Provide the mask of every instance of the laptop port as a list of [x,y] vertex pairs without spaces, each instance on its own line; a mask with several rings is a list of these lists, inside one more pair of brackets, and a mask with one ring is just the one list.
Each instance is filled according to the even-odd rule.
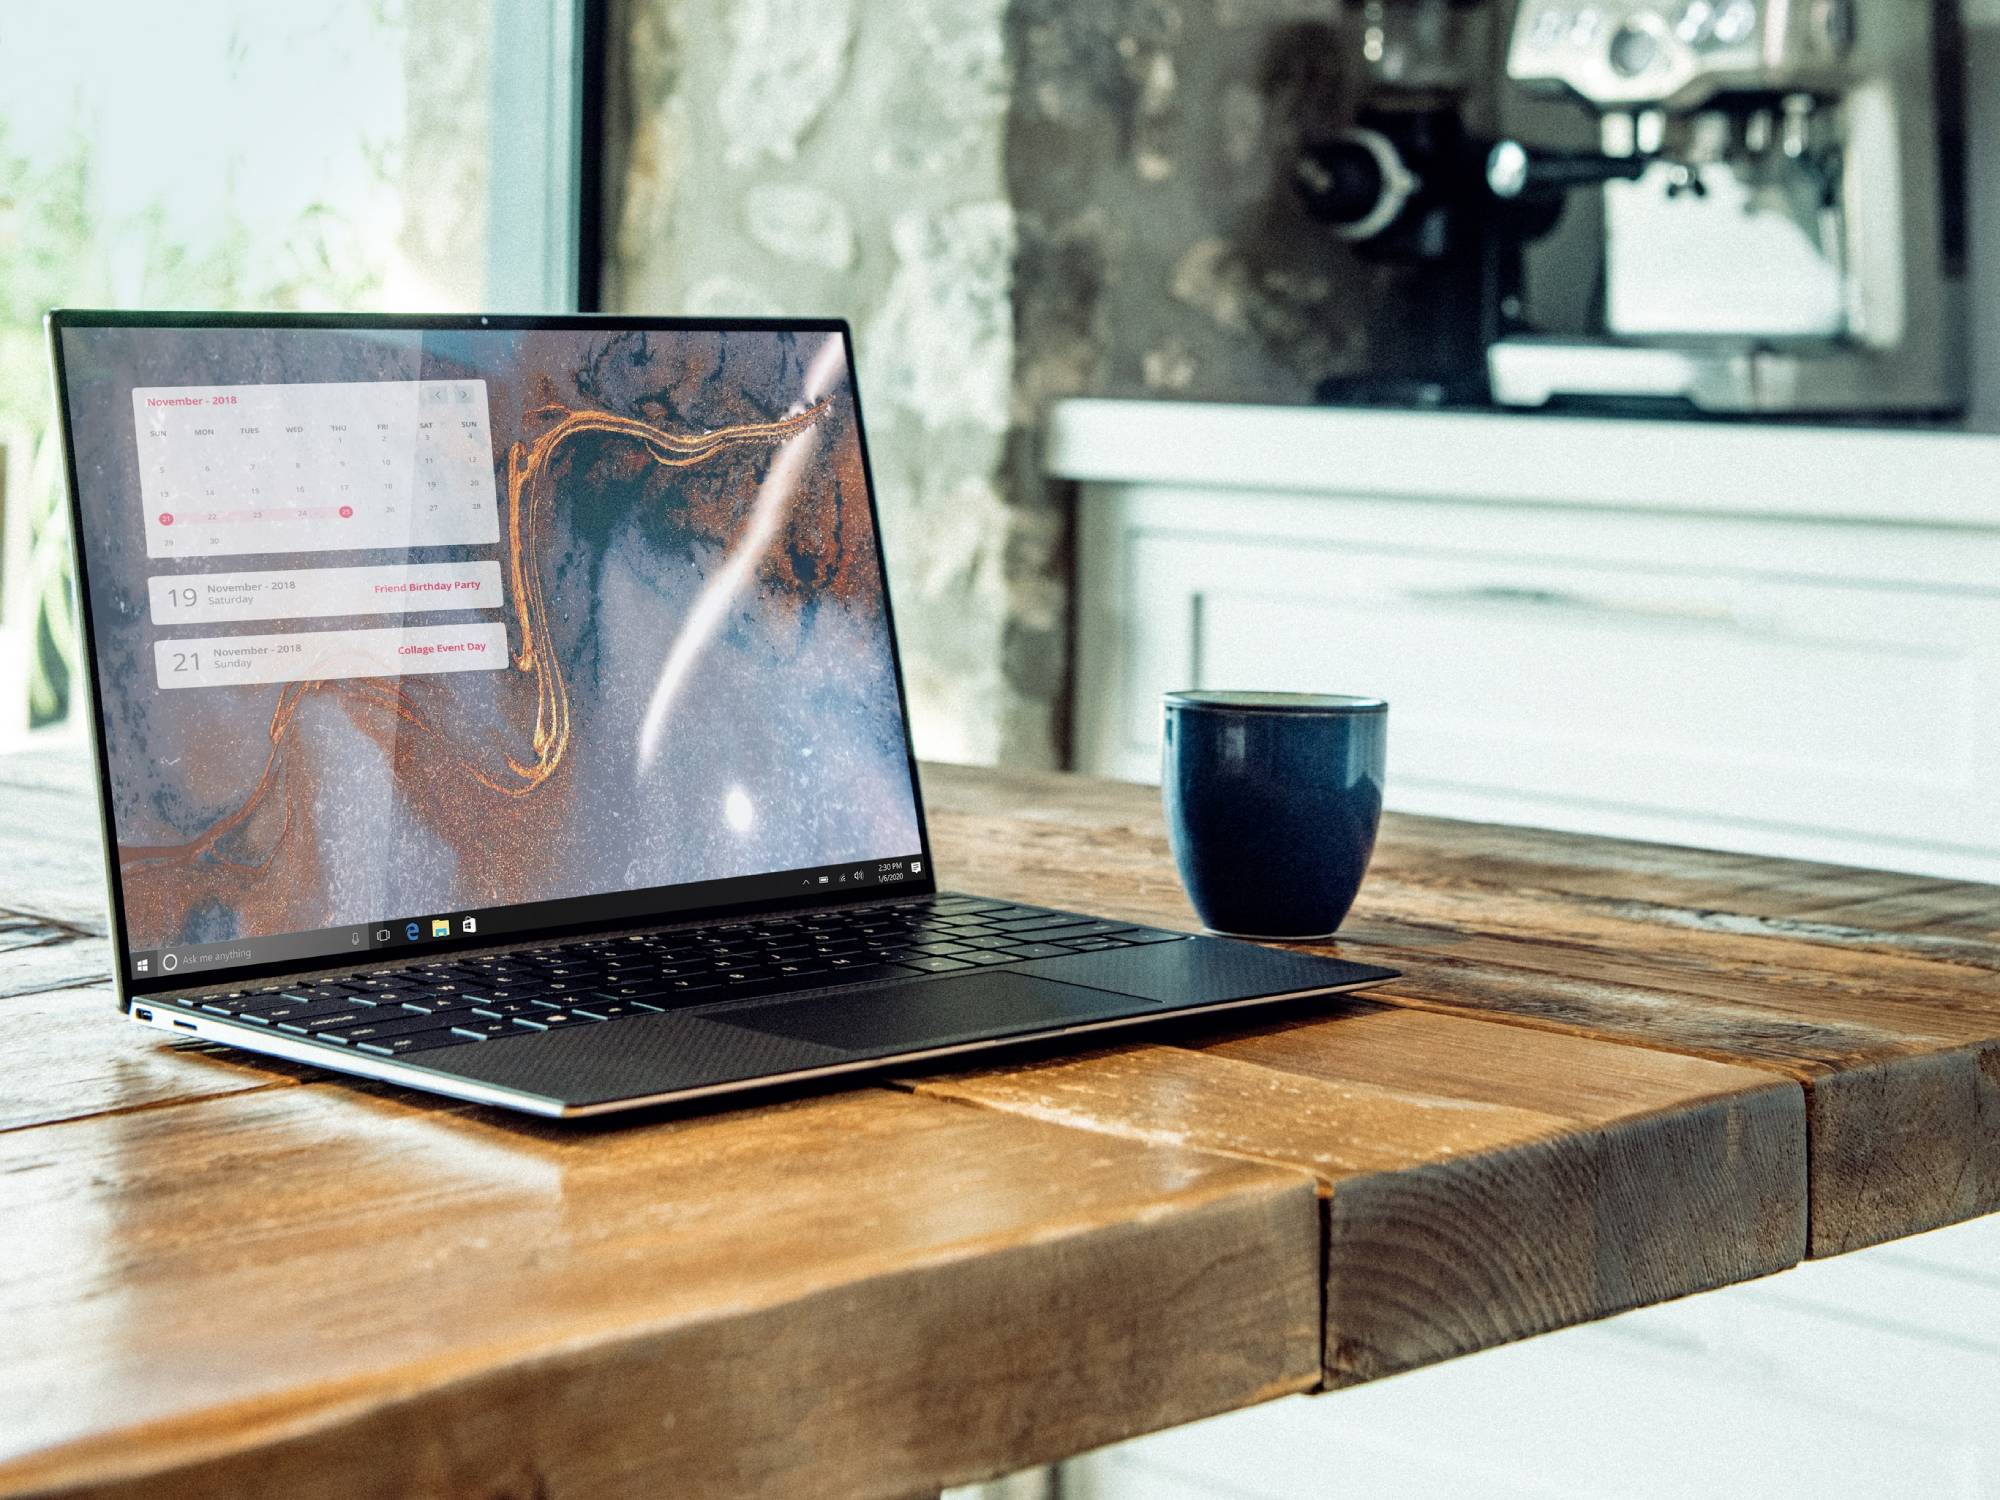
[[149,1009],[143,1008],[136,1008],[134,1014],[139,1021],[149,1022],[153,1020],[153,1014]]
[[176,1018],[172,1021],[172,1025],[177,1028],[192,1032],[196,1032],[198,1029],[194,1023]]

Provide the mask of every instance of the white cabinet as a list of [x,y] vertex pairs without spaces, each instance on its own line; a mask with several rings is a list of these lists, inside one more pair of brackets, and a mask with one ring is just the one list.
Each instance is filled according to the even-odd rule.
[[[1402,808],[2000,881],[2000,439],[1449,415],[1401,415],[1081,402],[1058,407],[1049,437],[1050,472],[1080,482],[1075,756],[1080,769],[1139,780],[1158,776],[1158,695],[1178,687],[1267,687],[1379,694],[1391,702],[1388,800]],[[1782,1495],[2000,1500],[2000,1216],[1322,1398],[1290,1400],[1119,1446],[1065,1467],[1061,1492],[1072,1500],[1290,1500],[1305,1497],[1711,1500]]]
[[[1513,491],[1469,499],[1459,465],[1443,499],[1434,470],[1458,423],[1506,424],[1509,419],[1301,413],[1329,423],[1328,451],[1352,457],[1375,425],[1431,423],[1437,434],[1400,494],[1391,464],[1355,462],[1372,491],[1350,491],[1331,462],[1318,492],[1260,487],[1255,449],[1245,448],[1235,488],[1196,465],[1198,483],[1177,482],[1156,448],[1137,478],[1092,466],[1078,434],[1120,410],[1150,421],[1161,408],[1077,402],[1059,412],[1057,453],[1081,473],[1075,758],[1080,769],[1132,779],[1157,778],[1159,694],[1175,687],[1260,687],[1378,694],[1392,702],[1389,803],[1401,809],[2000,880],[2000,440],[1952,438],[1959,487],[1990,458],[1991,481],[1974,495],[1941,491],[1915,437],[1905,507],[1891,494],[1828,498],[1826,519],[1808,511],[1787,453],[1795,428],[1730,492],[1698,451],[1684,461],[1700,503],[1675,511],[1655,492],[1593,507],[1573,470],[1612,467],[1633,424],[1514,419],[1529,440],[1546,446],[1547,500],[1522,491],[1534,468],[1518,453],[1493,458]],[[1685,427],[1685,443],[1697,450],[1706,429]]]

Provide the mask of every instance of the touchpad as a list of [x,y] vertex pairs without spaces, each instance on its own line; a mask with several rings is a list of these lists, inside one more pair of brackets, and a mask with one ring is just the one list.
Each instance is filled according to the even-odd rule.
[[869,1055],[904,1052],[1162,1010],[1159,1003],[1021,974],[989,971],[930,981],[848,991],[706,1015],[710,1021]]

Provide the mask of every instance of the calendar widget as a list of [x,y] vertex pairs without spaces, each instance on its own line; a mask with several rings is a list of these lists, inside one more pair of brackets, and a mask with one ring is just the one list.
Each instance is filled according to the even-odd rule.
[[151,576],[147,581],[151,619],[155,625],[205,624],[234,620],[258,620],[499,608],[503,603],[500,566],[496,560],[463,562]]
[[501,622],[161,640],[153,644],[157,686],[170,689],[498,670],[508,662],[506,627]]
[[497,488],[484,379],[136,388],[132,394],[148,557],[163,558],[498,543]]

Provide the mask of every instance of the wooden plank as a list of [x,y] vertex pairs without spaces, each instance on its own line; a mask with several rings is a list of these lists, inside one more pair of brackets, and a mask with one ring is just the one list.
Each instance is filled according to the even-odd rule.
[[7,856],[0,864],[0,911],[31,916],[91,934],[107,932],[104,877],[98,817],[87,759],[81,746],[0,756],[0,848]]
[[1328,1195],[1326,1381],[1335,1386],[1371,1379],[1660,1300],[1778,1271],[1804,1255],[1807,1211],[1804,1101],[1800,1089],[1766,1072],[1489,1022],[1348,1000],[1293,1008],[1253,1030],[1179,1034],[1176,1046],[1146,1045],[916,1082],[919,1091],[1130,1139],[1171,1141],[1311,1171]]
[[1658,903],[1697,915],[1712,907],[1711,896],[1727,897],[1725,915],[1824,928],[1850,923],[1876,936],[1953,933],[1984,942],[2000,941],[2000,911],[1995,908],[1992,887],[1973,882],[1682,847],[1430,818],[1398,817],[1391,856],[1458,881],[1478,880],[1482,868],[1506,871],[1526,884],[1559,891],[1580,899]]
[[18,918],[6,931],[0,931],[0,997],[101,983],[108,985],[112,961],[109,943],[105,939],[75,935],[70,929],[52,926],[30,918]]
[[0,1001],[6,1024],[7,1087],[0,1091],[0,1133],[97,1115],[143,1109],[265,1088],[327,1075],[277,1059],[258,1059],[255,1054],[196,1043],[177,1044],[165,1033],[133,1024],[122,1015],[109,991],[73,989],[13,996]]
[[0,1217],[33,1227],[0,1262],[0,1494],[345,1499],[356,1494],[898,1496],[1016,1468],[1313,1385],[1318,1373],[1317,1205],[1304,1174],[1158,1143],[1122,1141],[879,1089],[700,1118],[581,1130],[335,1087],[268,1090],[0,1135]]
[[[2000,888],[1527,830],[1390,817],[1372,872],[1339,943],[1322,950],[1400,966],[1407,977],[1378,995],[1390,1001],[1754,1066],[1806,1084],[1812,1158],[1811,1253],[1827,1256],[2000,1208]],[[1028,774],[1002,776],[934,766],[925,779],[944,877],[994,894],[1070,904],[1175,926],[1194,922],[1172,873],[1155,789]]]
[[[1,1115],[0,1214],[36,1229],[0,1280],[0,1411],[0,1492],[344,1495],[357,1492],[905,1494],[1028,1464],[1315,1383],[1358,1381],[1790,1264],[1802,1253],[1984,1210],[1999,1194],[1992,956],[1968,887],[1636,846],[1394,819],[1345,946],[1409,969],[1395,989],[1221,1027],[1184,1027],[1127,1047],[723,1114],[584,1129],[509,1119],[364,1085],[289,1087],[310,1073],[178,1052],[120,1022],[103,993],[27,993],[0,951],[0,989],[36,1049],[16,1075],[45,1081]],[[946,877],[997,894],[1186,924],[1151,789],[930,768],[925,776]],[[45,893],[96,885],[95,844],[31,828],[82,792],[80,768],[51,759],[0,771],[0,848],[46,849],[0,878],[0,949],[82,948]]]
[[[1514,826],[1390,814],[1374,868],[1376,875],[1430,872],[1456,883],[1542,888],[1580,899],[1641,902],[1701,915],[1726,896],[1729,915],[1824,927],[1840,925],[1851,912],[1863,930],[1876,935],[1954,932],[1977,941],[2000,944],[2000,909],[1992,886],[1962,881]],[[930,764],[924,766],[924,785],[933,809],[1103,830],[1158,827],[1156,788],[1087,778]]]

